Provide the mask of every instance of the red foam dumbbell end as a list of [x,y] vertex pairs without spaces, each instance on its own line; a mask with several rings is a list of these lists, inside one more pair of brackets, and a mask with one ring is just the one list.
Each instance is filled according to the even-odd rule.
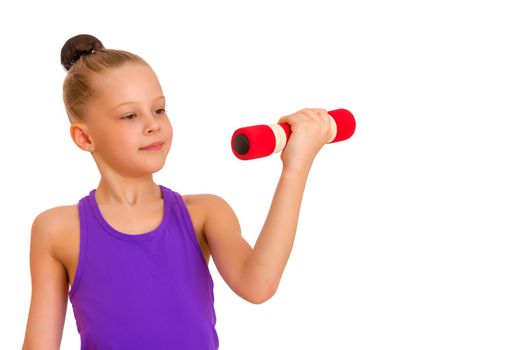
[[[231,140],[231,144],[232,150],[236,157],[242,160],[256,159],[257,158],[265,157],[272,154],[275,148],[276,141],[272,129],[267,125],[255,125],[253,126],[245,127],[237,129],[233,134]],[[257,139],[257,142],[252,141]]]
[[335,121],[337,125],[337,133],[335,139],[331,143],[345,140],[349,138],[354,134],[356,126],[356,122],[354,117],[352,113],[345,109],[338,109],[327,112],[332,116]]

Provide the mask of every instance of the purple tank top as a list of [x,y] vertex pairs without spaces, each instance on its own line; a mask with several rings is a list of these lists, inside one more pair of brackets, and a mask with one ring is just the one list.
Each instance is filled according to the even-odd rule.
[[102,216],[94,195],[95,188],[78,202],[80,225],[80,250],[77,270],[69,295],[81,342],[81,350],[108,349],[118,350],[149,349],[161,350],[166,349],[218,349],[219,341],[215,328],[216,318],[214,307],[213,280],[195,235],[190,216],[180,194],[159,184],[164,202],[164,211],[162,221],[158,227],[151,231],[136,235],[127,234],[116,230]]

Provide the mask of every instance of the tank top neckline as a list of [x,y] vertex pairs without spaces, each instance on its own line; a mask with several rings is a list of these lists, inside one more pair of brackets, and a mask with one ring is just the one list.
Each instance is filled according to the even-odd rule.
[[169,191],[164,185],[158,185],[161,190],[163,202],[163,216],[160,224],[152,230],[141,234],[128,234],[117,230],[108,223],[103,216],[96,200],[95,193],[96,189],[91,190],[88,197],[88,201],[95,216],[100,225],[104,228],[106,232],[119,239],[133,241],[140,241],[150,239],[156,236],[161,232],[162,232],[167,225],[169,221],[171,213],[171,197],[168,191]]

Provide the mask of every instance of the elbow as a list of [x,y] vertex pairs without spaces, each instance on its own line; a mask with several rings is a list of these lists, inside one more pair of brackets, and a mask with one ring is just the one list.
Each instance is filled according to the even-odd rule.
[[258,305],[258,304],[262,304],[272,298],[275,294],[277,290],[277,287],[271,287],[264,289],[260,290],[256,293],[252,293],[248,299],[246,300],[250,302],[250,303]]
[[253,304],[257,305],[262,304],[270,299],[273,295],[272,293],[272,295],[260,296],[248,298],[247,301],[248,301]]

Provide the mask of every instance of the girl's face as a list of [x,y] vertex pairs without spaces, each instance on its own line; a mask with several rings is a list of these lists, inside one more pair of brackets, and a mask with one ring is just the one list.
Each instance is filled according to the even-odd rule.
[[[122,175],[135,176],[149,175],[161,169],[164,164],[171,145],[173,130],[165,110],[166,104],[162,89],[156,75],[150,67],[140,64],[127,64],[121,67],[106,72],[101,76],[97,76],[94,88],[98,94],[95,98],[93,103],[88,106],[88,126],[91,139],[94,146],[93,155],[101,171],[109,167]],[[142,148],[155,142],[164,142],[159,150],[142,150]]]

